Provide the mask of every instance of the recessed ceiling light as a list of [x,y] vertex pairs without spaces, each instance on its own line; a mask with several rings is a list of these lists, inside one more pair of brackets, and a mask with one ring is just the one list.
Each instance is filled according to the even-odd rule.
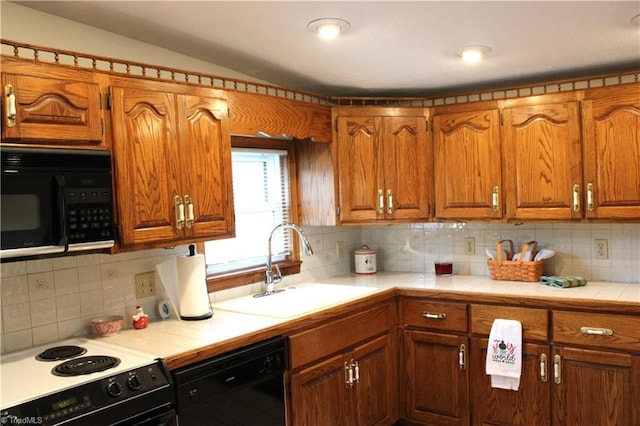
[[337,37],[341,34],[345,32],[350,28],[350,24],[348,21],[338,18],[322,18],[310,22],[308,25],[308,29],[318,34],[321,38],[326,39],[332,39]]
[[466,46],[461,49],[459,53],[465,63],[474,64],[480,62],[483,58],[491,52],[490,48],[486,46],[475,45],[473,46]]
[[630,22],[631,24],[636,26],[640,26],[640,14],[637,15],[631,18]]

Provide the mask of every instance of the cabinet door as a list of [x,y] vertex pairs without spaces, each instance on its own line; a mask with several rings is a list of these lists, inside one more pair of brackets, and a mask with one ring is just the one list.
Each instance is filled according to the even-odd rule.
[[[14,92],[15,122],[10,123],[7,117],[3,116],[2,135],[3,140],[45,141],[56,144],[75,145],[82,143],[102,144],[102,125],[99,86],[91,81],[90,73],[85,81],[59,76],[59,78],[9,74],[2,74],[2,84],[5,91],[10,87]],[[3,96],[6,109],[8,100]]]
[[505,173],[505,199],[508,219],[581,219],[582,176],[580,119],[578,102],[565,102],[561,103],[510,108],[504,110],[504,132],[503,136]]
[[395,360],[395,348],[391,334],[387,334],[356,348],[351,355],[358,364],[359,378],[353,389],[355,393],[355,415],[357,419],[352,424],[361,426],[384,425],[393,424],[397,417],[397,404],[398,400],[396,375],[397,367]]
[[629,219],[640,219],[640,85],[635,84],[628,87],[610,88],[591,99],[583,101],[582,110],[584,149],[586,197],[586,212],[588,218]]
[[352,407],[353,393],[346,383],[345,370],[345,355],[339,355],[319,363],[292,375],[291,379],[292,425],[299,426],[342,426],[349,424],[346,419],[350,417],[349,407]]
[[554,358],[552,362],[556,365],[552,379],[552,425],[563,425],[600,426],[604,425],[631,426],[640,424],[640,357],[626,354],[561,347],[553,349]]
[[468,375],[465,354],[468,343],[467,337],[408,330],[404,332],[404,378],[399,382],[406,383],[404,391],[405,405],[404,412],[405,418],[415,421],[446,426],[451,425],[469,425]]
[[121,244],[136,244],[175,239],[182,232],[176,229],[175,204],[174,197],[179,194],[178,187],[178,162],[176,157],[178,137],[175,125],[175,96],[171,94],[143,89],[112,87],[113,146]]
[[498,109],[490,109],[478,111],[449,113],[434,116],[435,168],[435,191],[436,217],[446,219],[454,218],[465,219],[498,219],[502,217],[501,191],[501,147]]
[[383,151],[382,156],[385,162],[384,173],[384,185],[383,189],[385,198],[384,213],[386,219],[428,219],[430,196],[432,163],[427,135],[426,121],[424,117],[385,117],[383,127]]
[[382,120],[380,117],[337,117],[338,154],[340,206],[341,210],[340,218],[342,222],[373,221],[384,216],[384,193],[382,169],[383,165],[380,153],[380,136]]
[[228,124],[227,105],[224,99],[185,95],[178,95],[178,124],[180,128],[180,143],[179,147],[181,188],[182,193],[178,194],[186,205],[186,210],[193,210],[193,224],[189,220],[185,225],[185,235],[194,237],[221,234],[232,234],[234,230],[233,194],[231,170],[231,145]]
[[491,377],[485,374],[485,364],[488,339],[473,338],[470,356],[470,386],[472,421],[473,425],[527,426],[550,425],[550,375],[552,366],[549,360],[550,346],[525,343],[523,348],[522,371],[519,390],[515,391],[491,388]]

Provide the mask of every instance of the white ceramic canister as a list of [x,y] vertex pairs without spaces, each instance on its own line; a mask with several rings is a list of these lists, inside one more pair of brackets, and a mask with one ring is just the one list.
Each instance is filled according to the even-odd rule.
[[376,251],[371,249],[366,245],[362,245],[359,250],[354,251],[355,267],[355,274],[376,274],[377,270],[377,266]]

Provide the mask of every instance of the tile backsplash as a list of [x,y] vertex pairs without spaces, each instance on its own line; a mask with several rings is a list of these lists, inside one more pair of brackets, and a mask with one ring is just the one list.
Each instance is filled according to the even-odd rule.
[[[453,260],[455,274],[488,275],[485,249],[494,247],[499,239],[512,239],[517,247],[530,240],[537,240],[540,247],[556,250],[556,256],[545,262],[545,274],[580,275],[590,280],[631,282],[640,284],[640,224],[528,224],[522,225],[463,223],[427,223],[422,224],[364,227],[304,227],[316,254],[310,257],[302,255],[303,265],[301,274],[285,277],[283,286],[353,272],[353,252],[364,243],[377,250],[378,271],[407,271],[433,273],[433,262],[437,260]],[[138,300],[135,293],[134,278],[136,274],[155,270],[155,265],[171,257],[187,254],[186,246],[169,250],[159,249],[113,255],[95,254],[48,259],[4,263],[0,265],[1,328],[0,351],[4,353],[72,337],[92,333],[90,319],[103,314],[125,315],[125,327],[131,327],[129,319],[134,313],[136,305],[141,305],[152,319],[157,318],[156,306],[165,297],[161,282],[157,280],[158,295]],[[260,283],[211,294],[218,300],[260,290]],[[609,247],[609,259],[596,259],[593,239],[607,239]],[[465,238],[474,238],[475,255],[465,254]]]

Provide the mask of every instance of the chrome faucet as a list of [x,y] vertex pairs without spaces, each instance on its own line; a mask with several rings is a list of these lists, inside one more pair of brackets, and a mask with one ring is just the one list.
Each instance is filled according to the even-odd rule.
[[[304,232],[301,227],[295,224],[285,222],[274,227],[271,232],[268,239],[268,250],[265,277],[266,290],[262,293],[255,294],[254,297],[260,297],[270,295],[279,292],[273,288],[278,283],[282,281],[282,275],[278,265],[277,264],[273,265],[272,262],[272,238],[275,231],[280,228],[287,229],[292,229],[298,233],[304,248],[305,254],[309,256],[314,253],[312,248]],[[276,273],[273,272],[273,266],[275,266]]]

